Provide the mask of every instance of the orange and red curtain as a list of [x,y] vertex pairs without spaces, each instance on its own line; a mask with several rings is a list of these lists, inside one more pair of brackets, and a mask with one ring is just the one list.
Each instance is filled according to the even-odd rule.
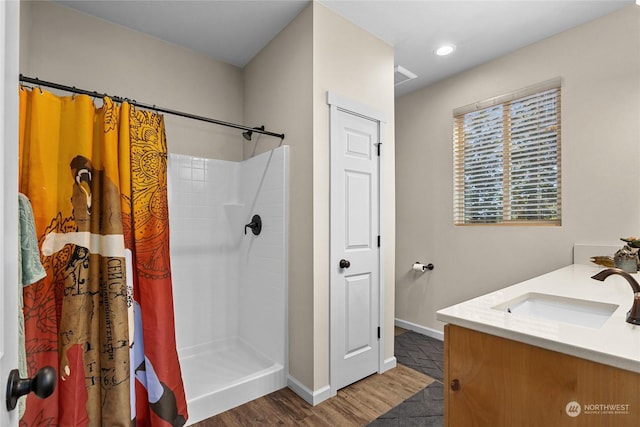
[[86,95],[61,97],[45,91],[20,87],[20,191],[30,199],[33,209],[37,235],[46,277],[24,290],[25,342],[30,377],[45,365],[56,367],[59,384],[51,397],[41,400],[30,394],[20,426],[131,426],[183,426],[187,418],[186,402],[176,348],[170,266],[166,171],[167,153],[163,117],[152,112],[138,110],[126,103],[119,105],[104,97],[102,108],[96,108],[92,99]]

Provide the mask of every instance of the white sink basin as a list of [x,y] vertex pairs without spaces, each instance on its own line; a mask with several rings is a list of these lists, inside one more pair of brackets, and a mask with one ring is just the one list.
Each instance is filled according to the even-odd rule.
[[600,328],[619,306],[614,304],[570,298],[538,293],[528,293],[519,297],[493,307],[492,308],[497,310],[504,311],[522,316],[555,321],[593,328]]

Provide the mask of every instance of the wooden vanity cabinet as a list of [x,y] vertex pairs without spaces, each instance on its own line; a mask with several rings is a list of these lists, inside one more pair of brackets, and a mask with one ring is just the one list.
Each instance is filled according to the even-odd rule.
[[640,374],[534,346],[453,325],[446,325],[444,347],[445,369],[444,379],[445,401],[445,427],[471,427],[476,426],[499,427],[526,427],[595,426],[640,427]]

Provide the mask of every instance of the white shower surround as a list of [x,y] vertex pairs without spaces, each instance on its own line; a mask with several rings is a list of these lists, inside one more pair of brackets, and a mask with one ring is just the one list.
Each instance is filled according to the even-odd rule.
[[[284,146],[241,162],[234,162],[169,154],[169,203],[171,260],[175,311],[176,339],[189,410],[189,425],[286,386],[287,356],[288,163],[290,147]],[[244,227],[254,214],[259,214],[263,222],[262,234],[254,236],[249,228],[244,235]]]

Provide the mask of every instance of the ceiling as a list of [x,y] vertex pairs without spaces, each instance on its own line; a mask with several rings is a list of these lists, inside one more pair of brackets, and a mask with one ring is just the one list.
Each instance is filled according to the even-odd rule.
[[[635,0],[510,0],[506,1],[410,0],[317,0],[325,6],[393,46],[395,51],[395,63],[416,74],[418,78],[396,85],[395,96],[400,96],[523,47],[632,4]],[[187,0],[83,1],[55,1],[83,12],[194,50],[242,68],[280,31],[305,8],[310,0],[271,0],[195,1]],[[439,57],[433,54],[434,49],[443,42],[456,44],[456,51],[449,56]]]

